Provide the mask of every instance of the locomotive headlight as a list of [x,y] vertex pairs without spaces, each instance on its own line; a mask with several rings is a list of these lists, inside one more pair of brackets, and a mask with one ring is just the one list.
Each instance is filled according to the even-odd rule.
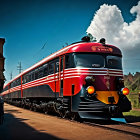
[[85,79],[86,83],[89,84],[93,83],[95,80],[96,79],[92,76],[87,76]]
[[128,95],[129,93],[129,89],[128,88],[124,88],[121,90],[123,95]]
[[89,94],[93,94],[95,92],[95,88],[93,86],[89,86],[87,87],[87,91]]

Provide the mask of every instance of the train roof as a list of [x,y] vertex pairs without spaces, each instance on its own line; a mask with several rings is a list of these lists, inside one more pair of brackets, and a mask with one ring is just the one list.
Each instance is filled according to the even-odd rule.
[[13,81],[31,70],[32,70],[41,65],[57,57],[67,53],[77,52],[81,53],[79,52],[89,52],[93,53],[91,52],[98,53],[104,53],[109,54],[122,56],[122,54],[119,48],[115,47],[116,46],[106,44],[91,42],[77,42],[79,43],[75,43],[65,47],[58,51],[48,56],[42,60],[25,70],[21,73],[18,75],[7,84],[4,87],[6,86]]

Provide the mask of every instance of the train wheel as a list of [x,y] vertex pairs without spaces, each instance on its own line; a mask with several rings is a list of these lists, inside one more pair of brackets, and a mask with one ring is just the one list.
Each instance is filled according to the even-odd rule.
[[70,119],[72,120],[76,120],[76,114],[72,112],[70,115]]
[[48,114],[49,110],[47,108],[43,108],[43,112],[46,114]]
[[62,111],[59,113],[61,118],[66,118],[66,111]]
[[23,100],[21,103],[21,107],[24,108],[25,108],[25,102]]
[[48,113],[48,111],[43,112],[47,115]]
[[37,109],[34,105],[33,110],[35,112],[37,112]]
[[31,105],[29,109],[32,111],[34,110],[33,106]]
[[24,108],[25,110],[26,106],[25,103],[24,105],[23,103],[22,108]]

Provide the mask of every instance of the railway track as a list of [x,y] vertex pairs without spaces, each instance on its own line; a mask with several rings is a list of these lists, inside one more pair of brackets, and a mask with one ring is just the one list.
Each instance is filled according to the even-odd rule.
[[90,122],[84,121],[83,123],[91,126],[95,126],[103,129],[107,129],[108,130],[117,132],[133,136],[140,138],[140,126],[131,124],[112,124],[114,125],[110,124],[112,125],[108,124],[101,124]]
[[[88,125],[93,126],[104,129],[112,131],[121,133],[137,137],[138,138],[140,138],[140,126],[132,124],[125,124],[117,122],[113,122],[113,125],[112,122],[107,122],[107,123],[103,121],[97,122],[99,121],[95,121],[93,122],[92,120],[86,121],[88,120],[81,120],[83,121],[79,120],[81,121],[77,120],[70,120],[77,123],[82,123]],[[63,118],[59,117],[59,118],[68,120],[68,118]],[[38,112],[38,113],[43,114],[45,113]]]

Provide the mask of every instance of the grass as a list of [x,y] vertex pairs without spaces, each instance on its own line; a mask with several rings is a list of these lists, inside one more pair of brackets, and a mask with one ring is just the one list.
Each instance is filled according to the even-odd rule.
[[131,112],[124,112],[123,115],[126,116],[133,116],[140,117],[140,111],[134,110],[129,111]]
[[132,108],[138,108],[139,110],[140,107],[139,94],[135,93],[137,94],[132,93],[127,96],[130,101],[132,105]]
[[[140,105],[139,98],[139,94],[137,93],[132,93],[128,95],[127,96],[130,101],[132,105],[132,109],[133,108],[130,112],[124,112],[123,115],[126,116],[139,117],[140,117]],[[139,110],[135,110],[135,109],[139,109]]]

